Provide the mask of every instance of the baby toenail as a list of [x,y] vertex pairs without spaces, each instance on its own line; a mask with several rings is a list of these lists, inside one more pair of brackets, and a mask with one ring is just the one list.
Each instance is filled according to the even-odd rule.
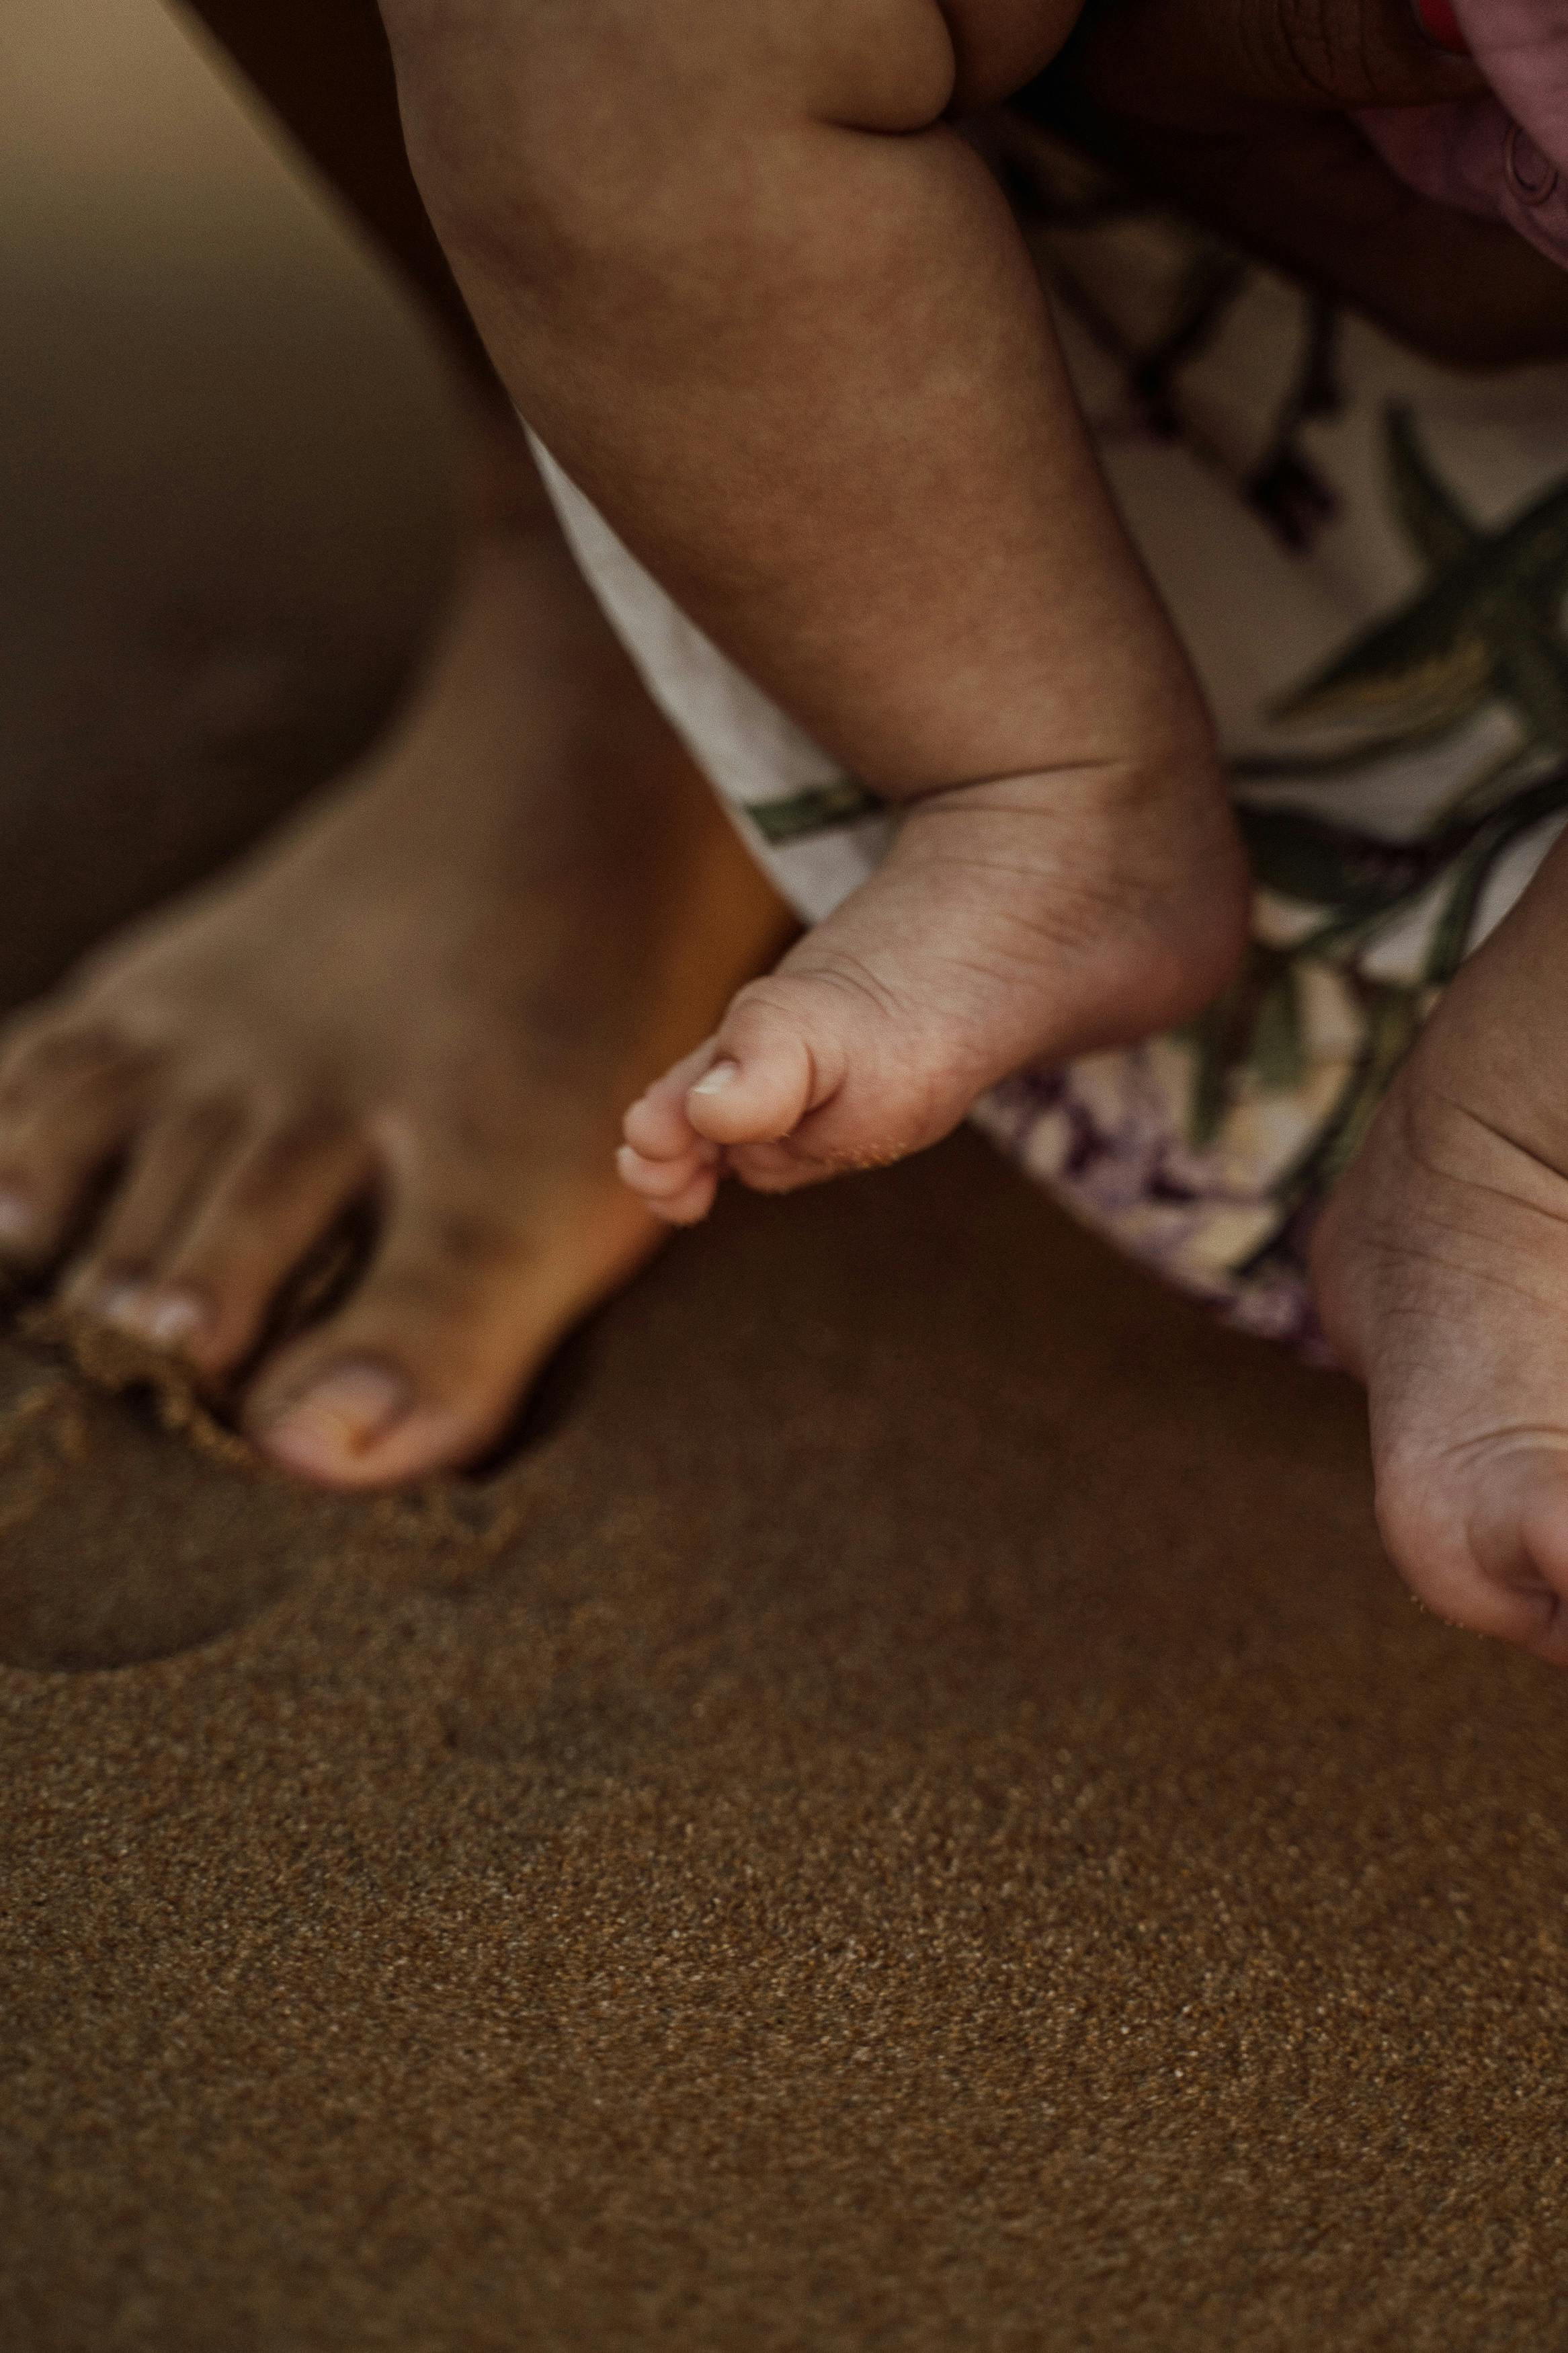
[[739,1075],[741,1066],[732,1060],[721,1060],[704,1076],[695,1082],[689,1091],[690,1094],[705,1096],[716,1094],[729,1088]]
[[407,1381],[389,1369],[367,1363],[340,1365],[287,1406],[261,1430],[268,1451],[292,1466],[305,1471],[337,1468],[345,1458],[363,1453],[407,1414],[415,1400]]
[[101,1319],[118,1329],[137,1335],[162,1347],[174,1348],[191,1337],[208,1318],[204,1303],[190,1293],[164,1292],[132,1283],[123,1283],[105,1294],[97,1310]]

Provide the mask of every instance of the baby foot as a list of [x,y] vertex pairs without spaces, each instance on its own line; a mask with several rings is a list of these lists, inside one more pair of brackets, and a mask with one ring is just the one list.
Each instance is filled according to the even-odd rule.
[[1246,863],[1215,769],[1199,757],[1159,773],[1112,769],[1040,775],[952,789],[910,804],[883,867],[766,976],[740,991],[715,1034],[660,1079],[626,1113],[619,1164],[624,1181],[666,1220],[685,1224],[704,1217],[726,1172],[760,1190],[783,1192],[847,1169],[893,1161],[947,1134],[989,1085],[1026,1063],[1122,1044],[1190,1018],[1222,987],[1242,945],[1247,911]]
[[1517,909],[1460,972],[1395,1082],[1319,1228],[1312,1261],[1320,1308],[1332,1346],[1368,1386],[1379,1523],[1391,1557],[1417,1594],[1446,1620],[1504,1639],[1568,1666],[1568,1095],[1563,1086],[1568,866],[1559,847]]
[[[619,653],[558,541],[519,538],[480,559],[426,690],[373,768],[237,876],[119,940],[11,1029],[0,1049],[0,1263],[57,1284],[65,1305],[174,1354],[236,1405],[257,1446],[296,1474],[336,1487],[376,1487],[463,1463],[493,1440],[563,1331],[643,1261],[661,1229],[616,1182],[610,1158],[624,1091],[715,1015],[736,983],[777,946],[781,912]],[[315,1326],[272,1348],[265,1345],[275,1305],[300,1264],[356,1205],[374,1219],[375,1243],[359,1281]]]

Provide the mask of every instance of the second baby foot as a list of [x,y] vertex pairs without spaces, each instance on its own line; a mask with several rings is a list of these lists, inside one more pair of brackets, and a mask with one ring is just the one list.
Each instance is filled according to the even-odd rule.
[[1520,904],[1463,968],[1433,1014],[1324,1215],[1314,1240],[1313,1271],[1324,1328],[1342,1360],[1368,1384],[1378,1519],[1390,1555],[1415,1591],[1442,1618],[1568,1665],[1568,1103],[1561,1077],[1568,1000],[1568,845],[1558,845]]
[[759,1190],[784,1192],[845,1170],[891,1162],[947,1134],[990,1084],[1028,1062],[1110,1048],[1184,1021],[1226,980],[1244,939],[1247,893],[1246,862],[1216,766],[1204,754],[1176,765],[1044,773],[935,792],[908,806],[882,868],[763,977],[737,994],[717,1032],[647,1091],[627,1113],[619,1164],[624,1180],[668,1221],[689,1224],[705,1215],[726,1172]]

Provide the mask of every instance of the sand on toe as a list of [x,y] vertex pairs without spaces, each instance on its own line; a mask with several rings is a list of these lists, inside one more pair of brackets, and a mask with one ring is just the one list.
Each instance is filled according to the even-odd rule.
[[[20,2353],[804,2348],[1440,2352],[1561,2344],[1568,2071],[1568,1687],[1540,1665],[1436,1626],[1379,1560],[1356,1393],[1209,1325],[1064,1223],[972,1137],[918,1162],[780,1204],[731,1198],[563,1353],[509,1458],[484,1478],[400,1502],[340,1501],[258,1478],[10,1333],[0,1351],[0,2342]],[[3,992],[15,1002],[110,923],[214,861],[363,738],[437,592],[443,512],[435,382],[408,324],[305,213],[151,13],[104,9],[191,133],[68,197],[35,109],[12,297],[0,630]],[[45,53],[43,0],[27,0],[38,59],[128,105],[112,47]],[[221,235],[191,190],[226,172],[239,190]]]

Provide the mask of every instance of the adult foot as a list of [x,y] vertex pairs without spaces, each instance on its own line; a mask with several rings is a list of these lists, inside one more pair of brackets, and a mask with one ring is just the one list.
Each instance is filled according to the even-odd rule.
[[1460,971],[1393,1087],[1357,1158],[1326,1211],[1315,1240],[1313,1271],[1324,1326],[1338,1355],[1367,1383],[1380,1523],[1390,1555],[1416,1592],[1445,1620],[1500,1637],[1568,1666],[1568,1101],[1560,1078],[1568,1018],[1568,842],[1553,851],[1519,906]]
[[1127,1043],[1190,1018],[1223,986],[1243,944],[1247,907],[1246,863],[1216,768],[1205,746],[1183,748],[1168,764],[1025,776],[929,795],[906,807],[890,853],[879,872],[790,951],[773,974],[741,990],[714,1036],[658,1082],[627,1113],[620,1164],[626,1183],[669,1221],[689,1222],[705,1214],[724,1172],[763,1190],[784,1191],[846,1169],[896,1159],[948,1134],[988,1086],[1023,1065]]
[[[784,915],[634,677],[551,527],[491,538],[473,558],[445,641],[405,720],[368,767],[247,866],[94,955],[58,995],[14,1024],[0,1053],[0,1252],[34,1278],[57,1269],[59,1301],[182,1356],[205,1383],[231,1389],[256,1444],[289,1471],[338,1488],[376,1487],[464,1462],[493,1440],[563,1330],[638,1265],[663,1229],[615,1180],[616,1117],[628,1092],[711,1023],[732,988],[777,950]],[[363,1274],[324,1322],[255,1359],[290,1277],[356,1202],[373,1212],[375,1240]]]

